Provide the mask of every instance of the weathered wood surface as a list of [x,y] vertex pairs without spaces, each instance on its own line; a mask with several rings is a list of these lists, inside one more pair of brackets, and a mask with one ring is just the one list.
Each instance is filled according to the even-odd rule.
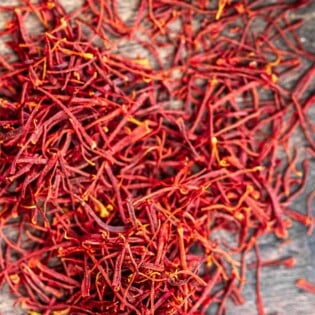
[[[315,315],[315,295],[302,292],[295,287],[295,282],[297,278],[305,278],[315,283],[315,233],[308,238],[305,230],[306,229],[295,223],[291,230],[290,236],[293,242],[284,247],[279,247],[277,242],[274,238],[270,237],[261,240],[261,253],[263,258],[270,259],[294,255],[297,259],[297,265],[292,269],[286,269],[282,267],[273,267],[263,268],[261,286],[263,299],[267,315]],[[294,15],[296,17],[305,19],[305,24],[301,30],[300,35],[306,47],[315,54],[315,1],[306,9],[304,9]],[[236,307],[232,304],[229,304],[227,315],[251,315],[256,314],[255,281],[254,273],[248,275],[248,282],[243,292],[244,296],[246,300],[246,304],[240,307]],[[13,306],[14,299],[5,289],[0,295],[0,314],[5,315],[21,315],[27,314],[27,312]],[[305,195],[315,187],[315,164],[312,160],[307,190],[295,203],[295,208],[302,210],[305,206]],[[121,16],[125,19],[129,19],[132,15],[132,11],[136,8],[137,0],[117,0],[120,4],[120,10]],[[65,7],[71,9],[80,5],[83,0],[63,0]],[[135,55],[139,52],[132,44],[132,50],[127,42],[126,45],[120,48],[123,53]],[[5,14],[0,14],[0,27],[3,27],[4,22],[7,17]],[[0,4],[12,4],[17,1],[11,0],[0,0]],[[300,136],[296,135],[294,142],[297,144],[302,143]],[[315,122],[315,108],[309,112]],[[0,42],[0,50],[5,50],[4,45]]]

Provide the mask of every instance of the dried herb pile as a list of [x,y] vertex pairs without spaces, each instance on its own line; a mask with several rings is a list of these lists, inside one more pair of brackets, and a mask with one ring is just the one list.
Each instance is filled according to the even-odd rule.
[[[259,315],[265,314],[259,287],[261,266],[274,263],[261,261],[258,242],[261,236],[274,233],[278,238],[286,238],[293,220],[301,222],[312,232],[314,217],[311,211],[314,192],[310,194],[304,214],[291,207],[292,202],[304,189],[311,159],[315,154],[315,126],[307,116],[315,100],[312,78],[315,73],[315,55],[305,50],[298,34],[302,21],[290,18],[290,14],[312,1],[233,1],[229,0],[211,1],[144,0],[138,2],[132,17],[122,17],[120,9],[124,1],[86,0],[68,13],[58,1],[25,1],[15,6],[0,6],[0,11],[10,16],[0,34],[8,49],[0,55],[0,284],[7,284],[21,306],[32,315],[97,314],[205,314],[209,306],[218,314],[226,314],[226,301],[231,299],[236,305],[246,303],[241,292],[246,282],[247,254],[253,251],[257,254],[257,308]],[[289,141],[299,129],[305,139],[306,153]],[[274,261],[292,267],[294,259]],[[305,279],[297,283],[305,288]]]

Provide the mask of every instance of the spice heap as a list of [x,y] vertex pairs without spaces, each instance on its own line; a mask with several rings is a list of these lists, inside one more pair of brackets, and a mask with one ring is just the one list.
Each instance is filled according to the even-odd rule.
[[[1,11],[11,15],[0,35],[11,52],[0,56],[0,240],[0,283],[8,285],[20,305],[32,314],[205,314],[209,307],[216,307],[217,314],[225,314],[228,298],[236,304],[246,303],[240,292],[246,281],[247,254],[253,250],[257,256],[257,308],[260,315],[264,313],[259,287],[260,267],[274,262],[263,262],[260,257],[257,238],[270,233],[286,239],[293,219],[302,223],[312,232],[314,219],[310,209],[314,193],[310,195],[307,213],[300,213],[289,206],[304,187],[309,166],[308,159],[289,143],[292,133],[301,128],[307,141],[308,153],[314,156],[315,149],[314,126],[308,118],[308,111],[314,103],[315,97],[309,93],[315,69],[315,56],[304,49],[297,32],[303,21],[289,19],[289,13],[310,2],[304,1],[268,3],[264,1],[207,1],[141,0],[131,19],[122,18],[119,10],[124,1],[87,0],[68,13],[58,1],[25,1],[14,7],[2,6]],[[291,267],[294,259],[274,261]],[[36,28],[28,28],[28,19]],[[130,49],[135,46],[136,56]]]

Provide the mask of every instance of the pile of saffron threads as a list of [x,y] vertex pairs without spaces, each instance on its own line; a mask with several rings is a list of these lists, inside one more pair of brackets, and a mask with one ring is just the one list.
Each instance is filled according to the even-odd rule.
[[[18,304],[32,315],[99,314],[161,315],[168,314],[205,314],[210,307],[218,315],[226,314],[228,299],[238,305],[246,303],[241,291],[246,283],[247,255],[254,252],[257,257],[257,313],[265,314],[259,286],[261,266],[270,265],[293,266],[294,258],[262,262],[258,242],[261,237],[271,233],[286,240],[292,221],[302,222],[312,234],[314,216],[311,211],[314,191],[308,197],[308,207],[303,214],[290,205],[304,189],[310,163],[315,155],[315,125],[310,121],[308,113],[315,101],[314,91],[315,55],[304,49],[298,34],[302,21],[290,18],[299,9],[312,1],[215,1],[141,0],[136,2],[132,16],[124,17],[120,9],[127,3],[119,0],[78,1],[77,7],[68,12],[58,0],[35,1],[25,0],[14,6],[1,5],[0,12],[8,17],[0,36],[6,46],[0,57],[0,284],[8,286]],[[291,138],[297,131],[303,135],[307,150],[292,145]],[[300,278],[296,284],[303,289],[314,291],[313,285]]]

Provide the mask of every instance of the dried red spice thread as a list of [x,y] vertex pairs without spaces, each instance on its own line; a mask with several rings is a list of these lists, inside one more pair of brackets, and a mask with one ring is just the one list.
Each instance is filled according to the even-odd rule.
[[[276,259],[264,261],[261,261],[260,264],[261,267],[272,266],[284,266],[287,268],[292,268],[296,264],[296,260],[294,257],[290,257],[288,258]],[[255,268],[255,264],[257,263],[252,263],[248,265],[248,268],[252,269]]]
[[[277,4],[261,7],[262,1],[234,4],[221,0],[218,8],[202,7],[177,1],[148,1],[144,0],[131,27],[119,17],[116,1],[86,2],[74,12],[67,14],[57,1],[40,1],[36,5],[25,2],[16,9],[3,7],[15,15],[2,34],[12,38],[8,45],[17,54],[18,60],[1,61],[1,85],[9,87],[1,90],[1,131],[0,231],[2,240],[0,282],[8,284],[22,306],[34,312],[49,314],[131,314],[163,314],[204,313],[209,306],[220,305],[218,312],[224,313],[228,297],[238,304],[245,302],[240,293],[246,277],[246,253],[255,249],[257,256],[257,290],[258,312],[264,313],[259,285],[260,271],[264,263],[260,256],[257,240],[265,234],[273,232],[280,237],[287,237],[288,223],[284,215],[310,226],[313,219],[310,209],[306,216],[288,208],[291,201],[305,186],[305,177],[296,179],[295,160],[289,157],[286,175],[282,176],[283,163],[276,156],[281,147],[287,150],[287,139],[296,128],[302,126],[312,148],[313,139],[306,129],[306,111],[312,104],[312,99],[304,101],[304,93],[309,86],[312,70],[303,76],[293,93],[278,83],[289,73],[294,74],[304,59],[314,59],[296,40],[296,24],[287,20],[286,15],[297,4]],[[153,54],[160,69],[150,67],[150,60],[144,57],[126,58],[115,49],[126,40],[133,40]],[[23,21],[34,12],[46,32],[36,35],[28,32]],[[250,31],[255,19],[264,19],[269,25],[259,33]],[[159,49],[170,49],[171,64],[159,57]],[[286,123],[284,116],[297,107],[300,112]],[[283,38],[286,46],[279,48],[273,43],[277,36]],[[173,28],[177,20],[185,25],[182,31]],[[197,27],[192,24],[203,16]],[[237,257],[240,252],[243,256],[241,263]]]
[[315,285],[303,278],[301,278],[296,281],[296,286],[301,289],[308,292],[315,294]]

